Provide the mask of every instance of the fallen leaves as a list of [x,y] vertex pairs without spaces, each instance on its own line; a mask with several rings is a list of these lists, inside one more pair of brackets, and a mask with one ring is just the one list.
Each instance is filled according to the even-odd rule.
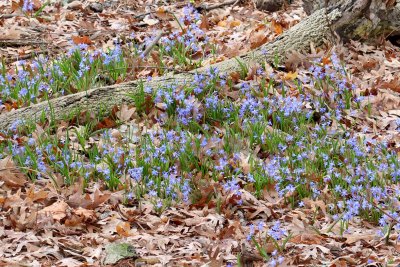
[[150,26],[151,26],[155,25],[159,23],[159,20],[150,18],[151,17],[147,16],[143,19],[143,22]]
[[15,165],[11,158],[11,157],[8,156],[0,160],[0,181],[3,181],[5,185],[6,185],[12,188],[18,188],[24,186],[27,181],[25,175],[21,173]]
[[90,45],[93,43],[90,39],[89,36],[72,36],[72,40],[76,45],[83,44]]
[[272,20],[272,27],[274,31],[277,35],[279,35],[283,33],[283,28],[281,24],[274,20]]
[[298,75],[297,71],[295,72],[290,72],[286,73],[283,77],[284,80],[294,80],[296,79]]
[[58,201],[49,206],[44,208],[38,212],[38,216],[43,220],[48,220],[46,219],[50,218],[56,221],[60,221],[66,217],[68,212],[69,212],[68,208],[69,208],[68,204],[63,201]]
[[95,190],[92,194],[87,193],[83,194],[78,190],[74,194],[70,196],[68,201],[66,202],[72,207],[76,207],[74,208],[81,207],[87,209],[94,209],[109,199],[111,195],[111,193],[107,192],[100,192],[99,188]]
[[72,210],[69,216],[65,221],[65,225],[68,226],[77,226],[83,224],[91,224],[96,222],[97,220],[97,216],[95,212],[95,211],[82,208],[83,207],[79,207],[76,209]]
[[38,191],[35,192],[35,190],[33,186],[31,187],[30,187],[26,193],[26,197],[29,201],[33,202],[45,200],[48,198],[49,194],[49,192],[42,189]]
[[267,28],[264,24],[261,24],[255,29],[249,33],[250,49],[254,49],[268,42],[269,38]]
[[[321,265],[322,259],[334,266],[359,265],[366,262],[369,257],[384,257],[391,254],[391,248],[376,246],[376,251],[367,250],[366,242],[372,246],[378,244],[374,234],[353,232],[342,237],[334,233],[337,229],[325,234],[318,234],[330,216],[324,201],[305,199],[303,209],[290,210],[287,206],[285,197],[280,197],[272,186],[262,191],[259,200],[248,191],[255,191],[242,180],[245,190],[241,190],[241,204],[233,194],[224,193],[216,184],[198,185],[198,203],[191,205],[174,205],[160,214],[154,213],[152,204],[146,202],[130,203],[131,207],[118,208],[125,193],[107,191],[100,185],[90,185],[84,190],[80,188],[72,192],[61,182],[57,191],[45,178],[35,183],[29,180],[15,165],[10,158],[0,159],[0,217],[0,261],[7,259],[6,265],[24,262],[45,265],[46,260],[58,266],[75,266],[83,264],[99,264],[104,248],[108,245],[123,241],[133,247],[140,255],[149,256],[155,260],[143,261],[149,264],[173,264],[178,258],[183,265],[200,265],[221,266],[224,262],[236,260],[236,256],[240,251],[249,263],[262,260],[255,250],[242,250],[250,224],[265,223],[268,229],[272,221],[281,219],[294,235],[287,244],[287,251],[296,261],[293,265]],[[375,134],[386,134],[396,130],[395,120],[399,118],[400,97],[394,93],[399,91],[399,78],[394,70],[399,67],[394,50],[388,51],[385,56],[374,52],[374,47],[358,46],[356,52],[365,51],[366,55],[351,58],[353,74],[358,75],[364,80],[359,91],[369,97],[359,104],[365,109],[370,106],[372,116],[367,120],[364,114],[348,114],[354,123],[368,124]],[[246,11],[239,7],[233,11],[229,9],[218,10],[208,17],[204,16],[200,25],[219,46],[217,55],[204,61],[204,66],[236,56],[245,51],[256,48],[278,36],[298,19],[290,13],[271,16]],[[137,36],[135,40],[142,45],[149,32],[138,27],[129,10],[124,10],[127,14],[112,13],[106,8],[102,14],[93,15],[81,1],[74,1],[63,7],[53,17],[58,20],[57,27],[43,23],[44,31],[51,35],[52,44],[64,43],[71,38],[74,44],[85,44],[95,47],[103,43],[105,48],[114,46],[113,37],[129,33],[134,29]],[[106,118],[94,127],[98,130],[115,128],[118,122],[126,123],[118,129],[112,129],[109,134],[119,142],[129,134],[139,132],[141,127],[128,123],[135,119],[136,109],[124,104],[119,110],[113,109],[114,116]],[[301,67],[307,69],[312,59],[323,54],[303,55],[293,52],[285,63],[289,71],[279,76],[282,81],[293,84],[293,80],[303,78]],[[139,22],[147,26],[158,26],[171,23],[168,27],[177,28],[168,9],[160,8],[147,15]],[[250,154],[239,153],[239,161],[228,163],[233,167],[239,167],[245,175],[251,172]],[[19,39],[25,32],[19,27],[9,25],[16,21],[8,21],[2,38]],[[57,130],[57,136],[65,141],[68,124],[63,122]],[[239,93],[227,87],[221,93],[232,99],[237,99]],[[209,141],[203,149],[202,154],[212,148],[219,149],[222,144]],[[145,77],[158,74],[148,69],[142,69],[138,75]],[[4,106],[8,110],[19,108],[18,103],[5,102]],[[269,241],[265,246],[266,252],[271,253],[277,248]],[[33,138],[37,139],[46,132],[38,126]],[[252,68],[247,79],[256,77],[256,68]],[[325,65],[332,63],[326,54],[321,63]],[[351,229],[365,230],[365,226],[353,225]],[[19,18],[21,24],[34,22],[30,20]],[[234,81],[241,82],[239,74],[233,74]],[[159,61],[159,55],[152,54],[152,61]],[[158,104],[157,109],[165,111],[166,107]],[[13,8],[17,11],[22,7],[14,3]],[[269,67],[266,77],[273,73],[273,69]],[[57,172],[54,177],[63,179]],[[267,160],[269,155],[264,155],[262,160]],[[23,51],[14,51],[19,56]],[[343,257],[343,252],[351,255]],[[320,176],[311,179],[319,180]]]
[[315,244],[320,245],[324,239],[319,235],[313,234],[309,234],[303,233],[305,234],[302,234],[292,237],[290,240],[291,243],[300,244],[309,244],[307,245]]
[[116,114],[117,118],[123,122],[128,122],[134,113],[135,115],[136,109],[135,107],[129,107],[126,105],[122,105],[120,109]]
[[120,222],[116,227],[116,231],[119,235],[123,237],[127,237],[130,236],[130,230],[131,228],[129,223],[127,222]]

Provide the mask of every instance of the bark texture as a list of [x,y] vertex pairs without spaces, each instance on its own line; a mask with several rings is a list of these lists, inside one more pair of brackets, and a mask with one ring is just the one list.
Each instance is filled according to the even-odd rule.
[[[273,60],[276,54],[284,58],[291,50],[304,51],[309,49],[311,43],[318,46],[335,31],[352,34],[358,36],[372,33],[381,27],[385,30],[389,28],[384,24],[388,22],[390,27],[399,24],[399,0],[387,7],[388,0],[336,0],[334,4],[327,9],[323,8],[315,11],[305,19],[281,35],[273,41],[239,57],[215,64],[211,66],[219,69],[220,74],[228,74],[241,71],[241,64],[260,63]],[[0,115],[0,129],[7,129],[19,120],[30,120],[37,121],[43,113],[48,116],[51,107],[55,120],[61,119],[65,115],[80,109],[95,111],[105,107],[110,109],[115,105],[131,101],[127,94],[136,93],[140,81],[133,82],[97,88],[84,92],[65,96]],[[193,81],[193,73],[206,73],[210,67],[203,67],[189,73],[159,77],[149,82],[145,82],[144,86],[156,89],[164,86],[185,84]],[[365,20],[365,13],[380,10],[383,11],[374,15],[371,20]]]
[[256,0],[254,1],[257,8],[264,11],[274,12],[279,10],[285,5],[283,4],[287,4],[287,0]]
[[344,39],[374,40],[378,37],[383,37],[396,36],[400,35],[400,0],[303,0],[303,7],[307,14],[311,14],[318,10],[326,8],[327,13],[335,9],[339,9],[343,15],[340,21],[333,22],[333,27],[338,34],[340,36]]

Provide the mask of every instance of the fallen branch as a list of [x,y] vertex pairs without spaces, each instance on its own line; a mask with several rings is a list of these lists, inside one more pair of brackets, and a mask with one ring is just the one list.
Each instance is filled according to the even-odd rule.
[[201,5],[198,7],[197,8],[198,11],[210,11],[215,9],[225,7],[223,6],[234,5],[232,6],[236,5],[239,1],[240,0],[230,0],[222,3],[211,5],[204,5],[206,4]]
[[[228,0],[228,1],[221,3],[212,5],[208,5],[202,4],[196,7],[195,7],[199,12],[202,11],[210,11],[214,9],[221,8],[228,5],[232,5],[233,6],[237,4],[240,0]],[[157,13],[157,9],[156,11],[151,11],[139,14],[134,16],[135,19],[141,19],[148,15],[150,15],[156,13]],[[177,7],[181,7],[187,4],[181,4],[179,5],[174,6]],[[171,14],[173,14],[173,12],[169,11],[164,11]]]
[[6,19],[11,18],[18,16],[24,16],[20,14],[2,14],[1,16],[0,14],[0,19],[4,19],[2,18]]
[[[232,73],[241,71],[252,63],[262,64],[266,61],[272,62],[276,56],[283,58],[293,50],[298,51],[308,51],[311,43],[317,46],[322,44],[331,34],[331,30],[351,36],[351,27],[356,20],[358,24],[368,23],[368,17],[365,17],[365,12],[374,12],[376,8],[384,5],[384,0],[338,0],[337,4],[325,9],[317,10],[308,17],[279,36],[275,40],[236,58],[217,63],[211,66],[219,71],[219,74],[228,76]],[[22,108],[0,115],[0,129],[7,129],[19,122],[26,120],[37,121],[43,115],[47,116],[51,112],[52,118],[58,120],[67,114],[79,110],[95,111],[104,108],[110,109],[114,106],[124,103],[132,103],[132,98],[127,96],[136,93],[138,87],[142,85],[155,89],[168,86],[189,84],[193,82],[195,73],[207,74],[210,67],[203,67],[186,73],[162,76],[146,82],[136,81],[92,89],[87,91],[65,96],[36,104],[29,107]],[[373,36],[386,25],[394,27],[400,24],[399,17],[388,20],[399,13],[398,3],[395,8],[387,8],[386,14],[380,13],[381,19],[385,24],[370,29]],[[359,34],[361,30],[357,28],[355,34]]]
[[[133,101],[126,95],[135,93],[141,81],[132,81],[132,82],[97,88],[82,92],[61,97],[27,107],[19,109],[0,115],[0,129],[7,129],[11,126],[19,121],[27,120],[38,121],[42,114],[49,114],[50,110],[54,115],[53,117],[57,120],[61,119],[64,115],[78,110],[85,109],[91,111],[99,110],[104,107],[110,109],[114,106]],[[232,73],[241,71],[241,64],[248,65],[253,62],[262,64],[266,61],[272,61],[277,54],[283,57],[290,51],[293,50],[301,51],[308,50],[311,42],[317,45],[321,44],[325,35],[329,33],[328,25],[325,21],[324,11],[317,11],[314,15],[307,18],[284,33],[275,40],[239,57],[214,64],[212,67],[218,69],[220,74],[228,75]],[[160,87],[172,85],[180,85],[192,82],[194,78],[194,73],[201,73],[206,74],[210,67],[203,67],[187,73],[158,77],[148,82],[144,82],[144,86],[156,89]],[[335,19],[341,13],[333,12],[330,18]]]
[[26,39],[0,39],[0,46],[20,46],[37,45],[41,45],[45,44],[44,42],[36,40]]
[[38,51],[23,55],[19,56],[15,56],[10,58],[6,58],[5,61],[6,63],[10,63],[22,60],[26,60],[31,58],[39,56],[40,54],[44,54],[44,55],[48,54],[49,51],[45,50],[41,51]]
[[147,56],[153,48],[159,41],[161,38],[163,34],[163,33],[164,32],[160,31],[155,38],[146,48],[142,55],[143,58]]

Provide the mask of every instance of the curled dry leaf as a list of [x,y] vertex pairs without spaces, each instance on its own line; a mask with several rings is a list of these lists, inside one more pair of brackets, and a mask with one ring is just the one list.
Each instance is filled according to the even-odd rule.
[[253,49],[254,49],[264,44],[268,41],[268,36],[264,33],[266,32],[261,31],[257,31],[252,34],[250,38],[250,48]]
[[59,221],[63,219],[67,216],[67,214],[69,207],[67,203],[63,201],[57,201],[51,205],[47,207],[46,207],[38,212],[38,216],[43,218],[42,219],[42,220],[46,220],[44,219],[50,217],[54,220]]
[[370,242],[373,241],[377,238],[377,235],[375,234],[364,234],[360,235],[352,234],[347,236],[346,235],[346,239],[345,243],[348,244],[352,244],[358,242],[356,241],[364,240],[368,242],[368,243],[372,243]]
[[36,192],[34,191],[34,187],[30,187],[27,192],[26,194],[27,198],[28,199],[33,202],[44,200],[48,197],[49,193],[47,191],[41,190],[40,190]]
[[27,181],[27,180],[24,174],[19,171],[16,167],[10,156],[0,160],[0,181],[3,181],[6,186],[13,188],[18,188],[23,186]]
[[122,105],[120,110],[116,113],[117,118],[121,120],[122,122],[126,122],[129,121],[132,116],[136,111],[136,108],[132,107],[133,108],[130,108],[126,105]]
[[127,222],[119,222],[116,227],[116,231],[120,236],[127,237],[131,235],[130,231],[131,229],[131,227],[129,223]]
[[84,44],[91,45],[92,43],[92,42],[89,37],[90,36],[72,36],[72,39],[74,43],[75,44],[79,45],[80,44]]
[[71,207],[82,207],[86,209],[94,209],[109,199],[111,195],[110,193],[103,193],[99,191],[101,190],[96,189],[94,193],[90,194],[86,193],[87,194],[82,194],[79,190],[69,198],[68,203]]
[[302,234],[295,236],[292,238],[290,240],[291,243],[302,244],[316,244],[320,245],[322,243],[323,239],[320,235],[303,233],[304,234]]
[[65,223],[67,225],[73,226],[77,225],[81,223],[88,223],[86,224],[94,223],[97,219],[97,217],[94,211],[92,210],[85,209],[81,207],[80,207],[77,209],[72,211],[72,216],[67,219]]
[[289,72],[284,75],[283,79],[286,80],[292,80],[296,79],[298,75],[297,71],[295,72]]
[[149,18],[151,17],[147,16],[143,19],[143,22],[149,25],[150,26],[152,26],[160,22],[158,21],[160,20]]

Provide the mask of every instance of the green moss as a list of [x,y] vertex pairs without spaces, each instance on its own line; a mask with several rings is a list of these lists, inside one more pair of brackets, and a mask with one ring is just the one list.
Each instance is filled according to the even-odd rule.
[[104,264],[106,265],[110,264],[114,264],[120,260],[122,259],[129,258],[136,258],[137,256],[135,250],[132,245],[125,243],[121,243],[117,244],[111,244],[105,247],[106,256],[104,260]]
[[363,20],[362,23],[360,23],[354,31],[354,34],[355,36],[363,38],[363,39],[368,37],[371,34],[373,26],[372,22],[368,20]]

